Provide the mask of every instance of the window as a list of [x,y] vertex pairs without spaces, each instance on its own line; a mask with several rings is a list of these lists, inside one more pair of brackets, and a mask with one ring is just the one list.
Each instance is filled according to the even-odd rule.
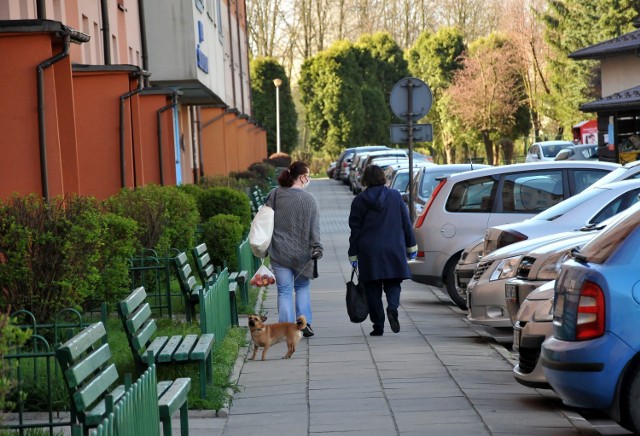
[[507,175],[504,179],[502,194],[502,208],[504,212],[540,212],[562,201],[564,197],[563,192],[562,171],[553,171],[527,172],[511,174]]
[[[575,185],[576,192],[580,192],[593,184],[597,181],[603,178],[608,172],[604,170],[590,169],[592,170],[575,170],[570,173]],[[601,183],[597,184],[601,186]]]
[[457,183],[452,189],[451,193],[447,201],[446,210],[450,212],[490,212],[493,204],[492,198],[496,181],[490,177],[481,177],[483,178],[474,179]]
[[639,199],[638,196],[640,193],[640,189],[635,189],[620,196],[612,201],[599,213],[591,221],[591,223],[598,224],[607,219],[625,210],[632,205],[638,202]]

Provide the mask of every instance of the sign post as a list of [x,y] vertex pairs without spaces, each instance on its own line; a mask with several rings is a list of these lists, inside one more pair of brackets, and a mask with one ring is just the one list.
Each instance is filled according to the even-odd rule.
[[392,125],[390,131],[391,143],[408,143],[409,155],[409,209],[411,221],[415,221],[415,212],[413,190],[413,149],[414,133],[421,134],[415,138],[421,141],[432,141],[432,124],[413,124],[417,121],[425,116],[431,107],[432,103],[432,94],[428,85],[418,78],[408,77],[397,82],[392,89],[390,97],[390,105],[393,112],[397,117],[406,121],[407,125]]

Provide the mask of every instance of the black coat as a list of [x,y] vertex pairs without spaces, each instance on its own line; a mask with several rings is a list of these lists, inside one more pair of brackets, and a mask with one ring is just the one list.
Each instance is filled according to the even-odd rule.
[[398,191],[382,185],[368,188],[356,196],[352,203],[349,219],[349,225],[351,229],[348,253],[350,257],[357,255],[360,281],[366,281],[386,279],[410,279],[411,275],[407,261],[407,253],[417,249],[415,237],[409,216],[407,207]]

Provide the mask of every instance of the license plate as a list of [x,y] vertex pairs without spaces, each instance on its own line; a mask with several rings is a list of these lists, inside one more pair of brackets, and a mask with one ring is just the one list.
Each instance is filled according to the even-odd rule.
[[518,293],[517,286],[516,286],[512,284],[506,284],[505,287],[505,293],[506,299],[508,302],[512,302],[516,304],[518,304]]
[[518,329],[514,329],[513,332],[513,347],[516,351],[519,347],[520,339],[521,335],[521,331]]

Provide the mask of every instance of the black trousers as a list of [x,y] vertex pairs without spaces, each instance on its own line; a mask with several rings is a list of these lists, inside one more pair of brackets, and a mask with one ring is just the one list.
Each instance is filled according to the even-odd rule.
[[380,280],[368,281],[363,283],[366,291],[366,295],[369,308],[369,317],[373,324],[374,330],[383,332],[386,318],[382,300],[382,294],[383,290],[386,295],[387,303],[387,308],[397,312],[400,302],[401,282],[403,281],[399,279],[389,279],[385,280]]

